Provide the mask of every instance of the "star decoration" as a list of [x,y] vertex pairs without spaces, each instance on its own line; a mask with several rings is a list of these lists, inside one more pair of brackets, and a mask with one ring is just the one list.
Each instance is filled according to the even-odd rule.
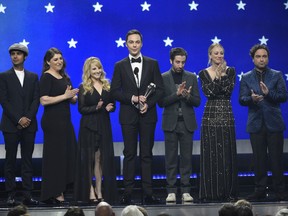
[[73,48],[71,47],[76,48],[76,43],[77,45],[78,41],[74,41],[74,40],[72,37],[71,40],[66,42],[69,44],[69,48]]
[[1,3],[0,6],[0,13],[5,13],[5,9],[8,7],[4,7]]
[[214,39],[212,39],[210,40],[214,43],[220,43],[221,39],[218,39],[217,35],[216,37],[215,35]]
[[199,4],[195,3],[195,1],[192,1],[192,3],[187,5],[191,6],[190,7],[190,11],[195,10],[197,10],[197,8]]
[[288,74],[285,74],[286,77],[286,81],[288,81]]
[[119,39],[114,41],[117,43],[117,47],[124,47],[125,40],[122,40],[122,38],[120,36]]
[[27,47],[28,47],[28,46],[30,42],[27,42],[24,38],[22,42],[19,43],[21,44]]
[[163,40],[165,43],[165,47],[168,46],[172,46],[172,42],[175,40],[173,40],[168,37],[166,38],[168,39]]
[[150,8],[151,4],[148,4],[145,0],[144,4],[141,4],[142,10],[143,11],[147,10],[148,12],[149,10],[149,6]]
[[104,6],[98,3],[100,2],[97,2],[94,6],[93,4],[94,10],[94,12],[98,12],[96,11],[102,12],[101,9],[101,8]]
[[242,77],[244,73],[245,72],[241,71],[241,74],[236,75],[239,77],[239,81],[241,81]]
[[263,44],[267,45],[267,41],[270,40],[264,37],[266,36],[261,36],[263,37],[259,39],[261,46]]
[[288,0],[287,1],[285,4],[284,2],[285,8],[286,11],[288,8]]
[[240,9],[245,10],[245,7],[246,3],[243,3],[242,0],[240,0],[240,2],[235,4],[238,6],[238,10],[242,10]]
[[53,13],[54,11],[53,10],[55,6],[53,4],[52,6],[50,2],[46,7],[45,5],[46,11],[47,14],[49,12]]

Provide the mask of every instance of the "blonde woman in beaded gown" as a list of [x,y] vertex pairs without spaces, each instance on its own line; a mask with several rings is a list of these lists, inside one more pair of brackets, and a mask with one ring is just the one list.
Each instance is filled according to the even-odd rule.
[[230,99],[235,83],[235,69],[226,65],[224,58],[224,48],[219,44],[213,44],[208,48],[209,67],[200,71],[199,75],[201,82],[203,92],[207,99],[202,119],[201,130],[200,164],[200,184],[199,199],[204,202],[219,201],[231,201],[237,198],[237,160],[235,130],[234,118]]

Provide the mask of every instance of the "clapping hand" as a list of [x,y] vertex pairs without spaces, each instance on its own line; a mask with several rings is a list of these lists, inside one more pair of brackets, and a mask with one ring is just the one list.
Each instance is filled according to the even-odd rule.
[[100,99],[96,107],[96,110],[102,109],[101,108],[103,104],[103,100],[101,99]]
[[183,81],[178,87],[176,94],[179,96],[182,95],[182,94],[185,89],[186,81]]
[[185,97],[189,97],[192,87],[191,85],[188,89],[185,88],[186,82],[187,81],[183,81],[178,87],[176,94],[179,96],[181,95],[181,96],[185,98]]
[[263,100],[265,98],[261,95],[255,94],[253,90],[251,90],[251,97],[254,103],[257,103]]
[[265,96],[266,95],[269,93],[269,89],[268,88],[265,84],[264,82],[260,81],[260,86],[261,90]]
[[67,85],[67,87],[64,94],[68,100],[69,99],[70,99],[74,97],[75,95],[76,97],[76,95],[79,91],[79,89],[77,88],[72,89],[71,85]]
[[[107,104],[106,107],[105,106],[107,112],[110,112],[111,110],[113,110],[114,107],[114,104],[112,103]],[[102,101],[103,102],[103,101]],[[103,103],[102,104],[103,104]]]
[[220,76],[225,76],[226,74],[226,70],[227,64],[225,60],[222,60],[224,61],[220,64],[218,66],[216,69],[216,76],[218,79],[222,77]]
[[182,92],[182,96],[186,98],[189,97],[191,92],[192,86],[191,86],[187,89],[185,88]]

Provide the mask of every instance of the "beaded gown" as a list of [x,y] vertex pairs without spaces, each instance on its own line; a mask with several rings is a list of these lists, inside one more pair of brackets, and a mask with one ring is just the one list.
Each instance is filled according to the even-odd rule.
[[200,186],[199,199],[203,201],[229,201],[237,196],[237,160],[235,130],[235,122],[230,99],[235,83],[235,69],[230,67],[226,68],[226,75],[221,77],[221,79],[216,79],[212,80],[207,70],[202,70],[198,73],[201,80],[203,92],[207,98],[201,125],[201,136],[200,159]]

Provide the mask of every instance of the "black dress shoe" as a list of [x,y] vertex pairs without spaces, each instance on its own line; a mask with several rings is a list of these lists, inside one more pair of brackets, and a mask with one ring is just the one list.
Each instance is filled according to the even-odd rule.
[[97,205],[101,202],[97,199],[90,199],[89,202],[89,204],[92,204]]
[[29,206],[32,205],[39,205],[39,201],[36,200],[31,197],[29,198],[25,198],[22,203],[25,205]]
[[150,205],[154,205],[161,204],[161,200],[160,199],[153,196],[146,196],[144,200],[145,204]]
[[128,205],[132,204],[131,199],[131,195],[123,195],[120,200],[120,204],[123,205]]
[[8,196],[6,203],[8,206],[12,206],[16,205],[16,200],[15,202],[14,196],[10,195],[11,196]]
[[55,198],[51,198],[42,202],[49,205],[64,205],[69,204],[69,203],[65,201],[61,201]]
[[258,201],[262,200],[266,198],[266,192],[264,191],[255,191],[255,192],[247,197],[247,200],[250,201]]

